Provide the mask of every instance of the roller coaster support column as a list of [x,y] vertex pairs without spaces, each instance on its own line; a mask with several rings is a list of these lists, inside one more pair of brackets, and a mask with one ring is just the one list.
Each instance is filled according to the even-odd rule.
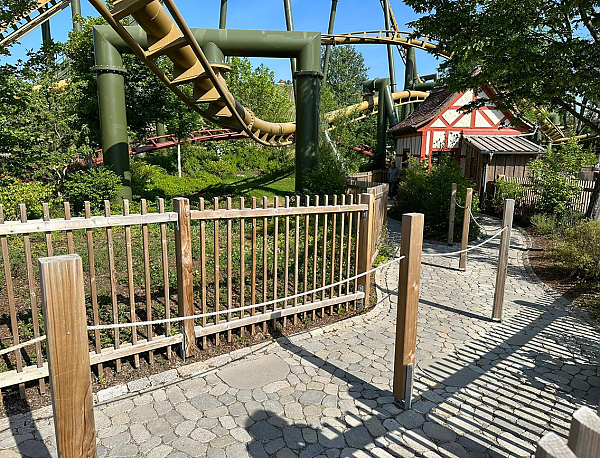
[[295,188],[298,192],[304,187],[304,175],[316,166],[317,162],[317,154],[319,146],[319,110],[321,81],[323,77],[322,73],[317,71],[299,71],[294,74],[294,79],[296,83],[297,94],[296,111],[296,141]]
[[[157,122],[156,125],[156,136],[160,137],[166,135],[165,124],[161,122]],[[161,139],[157,139],[156,142],[159,143],[163,142],[166,140],[163,138]]]
[[94,42],[95,67],[98,89],[98,98],[100,117],[101,137],[104,163],[112,169],[122,180],[123,187],[122,194],[123,198],[131,199],[131,175],[129,165],[129,154],[124,84],[124,75],[126,71],[123,66],[120,52],[94,28],[93,34]]
[[[328,30],[328,34],[332,34],[334,29],[334,25],[337,6],[338,0],[332,0],[332,3],[329,23]],[[327,77],[329,62],[331,51],[331,45],[326,45],[326,49],[324,59],[323,71],[324,75],[324,79],[326,82]]]
[[[389,70],[390,76],[390,80],[391,92],[396,92],[396,85],[395,68],[393,50],[393,45],[387,45],[388,59]],[[385,27],[387,31],[391,30],[390,7],[389,0],[384,0],[384,13]],[[388,32],[387,37],[391,36]]]
[[378,94],[378,107],[377,130],[377,142],[375,156],[375,168],[385,168],[386,162],[387,130],[388,126],[388,121],[390,126],[396,125],[398,121],[390,87],[390,80],[386,78],[367,81],[363,84],[363,92],[366,94],[374,94],[377,90]]
[[226,27],[227,6],[227,0],[221,0],[220,17],[219,25],[219,29],[225,29]]
[[51,40],[50,20],[46,20],[48,21],[43,22],[41,27],[42,35],[42,41],[43,43]]
[[[293,18],[292,13],[291,0],[284,0],[284,7],[286,23],[286,27],[288,32],[294,31]],[[296,59],[291,57],[290,62],[291,67],[291,71],[293,78],[293,84],[295,100],[298,101],[297,94],[297,86],[294,77],[297,70]]]
[[[410,90],[414,89],[414,82],[416,74],[416,59],[415,50],[413,47],[409,47],[406,52],[405,79],[404,90]],[[412,111],[412,104],[407,104],[402,107],[402,113],[401,120],[405,119],[409,116]]]
[[82,16],[81,11],[81,5],[80,0],[71,0],[71,8],[73,23],[73,30],[77,32],[81,32],[82,30],[82,25],[79,18]]

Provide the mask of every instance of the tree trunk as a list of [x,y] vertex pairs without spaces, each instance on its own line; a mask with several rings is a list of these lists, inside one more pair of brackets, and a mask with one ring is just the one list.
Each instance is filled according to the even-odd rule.
[[590,201],[588,208],[586,212],[586,218],[594,220],[600,220],[600,178],[597,178],[595,184],[594,189],[591,196]]

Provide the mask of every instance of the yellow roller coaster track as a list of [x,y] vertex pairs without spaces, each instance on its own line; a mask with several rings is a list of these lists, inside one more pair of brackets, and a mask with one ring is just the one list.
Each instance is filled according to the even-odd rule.
[[14,21],[5,28],[0,30],[0,46],[7,47],[20,39],[49,19],[70,5],[71,0],[40,0],[35,7],[31,9],[28,13]]

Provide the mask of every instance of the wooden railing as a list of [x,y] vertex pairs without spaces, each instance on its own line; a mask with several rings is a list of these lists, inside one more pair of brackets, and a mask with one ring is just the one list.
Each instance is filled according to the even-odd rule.
[[372,183],[376,185],[379,184],[388,183],[388,174],[387,170],[373,170],[375,171],[361,172],[351,174],[347,176],[347,180],[349,184],[360,183],[358,182]]
[[[579,196],[572,200],[572,208],[577,211],[585,213],[588,207],[594,187],[595,183],[594,181],[587,181],[572,179],[571,182],[576,183],[580,186],[582,190]],[[535,206],[538,198],[529,177],[504,177],[503,180],[523,185],[524,191],[523,197],[520,201],[521,204],[527,206]]]
[[573,415],[567,443],[565,442],[556,434],[551,432],[547,434],[539,441],[535,456],[537,458],[596,458],[600,456],[600,417],[598,413],[587,407],[580,407]]
[[[83,261],[89,325],[137,322],[216,312],[222,313],[174,324],[162,323],[121,329],[97,330],[89,333],[90,364],[101,370],[108,361],[120,372],[123,358],[131,358],[134,367],[139,367],[141,355],[153,363],[156,350],[168,356],[185,341],[185,354],[192,354],[197,344],[203,347],[220,344],[222,336],[229,342],[249,334],[267,331],[267,322],[276,327],[333,313],[340,307],[357,307],[369,293],[369,278],[343,280],[370,269],[376,234],[382,231],[385,206],[381,202],[386,192],[382,189],[358,196],[308,197],[276,198],[271,207],[265,198],[261,201],[199,201],[192,210],[187,199],[174,199],[174,211],[167,212],[163,201],[159,200],[158,211],[149,213],[147,203],[142,200],[140,214],[129,214],[129,202],[125,201],[123,215],[111,215],[110,203],[106,202],[104,216],[92,216],[88,204],[84,217],[71,217],[68,203],[60,218],[52,218],[45,203],[43,220],[26,221],[27,209],[21,204],[21,221],[4,221],[0,212],[0,238],[5,281],[0,283],[0,341],[2,349],[44,335],[39,292],[39,275],[35,257],[79,253]],[[26,382],[38,381],[41,390],[45,390],[45,378],[48,374],[44,343],[38,343],[3,355],[4,367],[0,367],[0,388],[19,385],[23,396]],[[255,307],[251,306],[320,288],[337,282],[341,284],[303,296]],[[226,312],[245,305],[247,310]]]

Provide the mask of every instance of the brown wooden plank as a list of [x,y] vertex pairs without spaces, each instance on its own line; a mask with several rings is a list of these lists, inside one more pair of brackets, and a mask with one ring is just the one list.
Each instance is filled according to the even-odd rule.
[[[68,254],[74,254],[74,245],[73,234],[71,230],[67,230],[66,233]],[[71,215],[70,204],[69,202],[63,202],[64,208],[65,220],[69,220],[71,219]]]
[[[8,240],[6,235],[1,235],[0,239],[2,250],[2,254],[5,276],[5,283],[9,308],[11,333],[13,345],[19,344],[20,340],[15,300],[9,254]],[[17,372],[22,372],[23,368],[22,356],[20,350],[16,350],[13,354],[15,358]],[[25,399],[25,384],[19,384],[20,398]],[[4,222],[3,206],[0,203],[0,225],[5,223]],[[24,204],[21,204],[21,212],[23,212]]]
[[577,409],[573,415],[568,440],[568,446],[578,458],[596,458],[600,456],[600,418],[593,410],[586,406]]
[[[332,220],[331,231],[332,235],[330,256],[329,257],[331,266],[330,270],[329,283],[332,284],[335,282],[336,251],[337,219],[337,214],[334,213],[332,216]],[[337,207],[338,199],[338,195],[334,195],[333,200],[333,205]],[[333,298],[335,293],[335,287],[332,286],[330,289],[330,297]],[[333,314],[333,306],[331,306],[329,310],[329,314]]]
[[[189,199],[184,198],[175,198],[173,201],[173,207],[178,216],[178,223],[175,229],[175,243],[178,289],[178,313],[180,317],[192,316],[195,313],[193,291],[193,266],[190,209]],[[182,358],[190,357],[195,355],[197,349],[196,345],[193,320],[189,319],[182,322],[183,343],[182,350]]]
[[[227,223],[227,234],[226,232],[227,240],[227,306],[226,304],[227,309],[232,308],[233,300],[232,294],[233,294],[232,287],[233,289],[232,282],[232,220],[228,218]],[[227,197],[226,202],[226,209],[231,210],[232,206],[232,202],[231,197]],[[232,343],[232,334],[231,330],[227,330],[227,342]],[[232,317],[231,313],[227,313],[227,321],[231,321]]]
[[[372,266],[372,252],[374,247],[373,240],[374,199],[372,194],[364,193],[360,195],[360,202],[368,205],[369,209],[365,216],[361,216],[361,221],[360,230],[361,236],[358,273],[363,273],[369,271]],[[370,286],[371,274],[367,274],[358,278],[357,287],[360,291],[361,286],[365,295],[365,306],[367,306],[370,296]]]
[[[220,311],[220,259],[219,236],[219,220],[214,220],[214,271],[215,293],[215,311]],[[217,197],[213,198],[213,204],[216,211],[219,207],[219,203]],[[219,345],[220,341],[220,336],[217,332],[215,336],[216,340],[215,345]],[[216,314],[214,323],[217,324],[220,322],[220,315]]]
[[[308,292],[308,275],[309,241],[310,213],[306,213],[305,218],[304,243],[304,261],[303,268],[304,266],[303,274],[303,283],[304,293]],[[310,207],[310,196],[306,195],[306,207]],[[306,303],[308,300],[308,295],[304,295],[301,302]],[[302,318],[306,319],[306,314],[304,314]]]
[[[327,249],[328,215],[326,212],[323,217],[323,242],[322,251],[320,256],[322,264],[321,269],[321,287],[325,287],[327,283],[326,279],[327,277],[327,267],[326,256]],[[329,206],[329,196],[325,194],[324,199],[324,206]],[[326,296],[326,291],[324,288],[321,292],[321,300],[325,300]],[[321,312],[321,316],[324,317],[324,311],[322,308]]]
[[[345,213],[342,213],[340,216],[341,223],[340,221],[340,245],[339,249],[338,272],[338,281],[343,281],[343,263],[344,255],[345,225]],[[346,195],[341,195],[341,204],[343,207],[346,203]],[[343,284],[338,285],[338,296],[342,295],[343,288]],[[333,259],[332,262],[336,262]]]
[[[317,289],[317,274],[318,252],[319,225],[319,215],[315,213],[314,218],[314,232],[313,249],[312,253],[313,257],[312,274],[312,285],[311,289]],[[311,310],[313,323],[316,318],[316,309]],[[318,207],[319,205],[319,198],[318,194],[315,198],[315,206]],[[312,293],[312,302],[316,302],[317,293]]]
[[[361,236],[360,231],[361,221],[360,212],[357,212],[356,215],[355,230],[355,241],[354,264],[354,276],[358,275],[359,267],[359,255],[361,248]],[[357,278],[354,280],[353,291],[358,292],[358,280]],[[356,301],[354,303],[354,309],[357,305]],[[351,226],[349,229],[351,232],[353,229]]]
[[[256,218],[252,218],[251,223],[252,230],[251,239],[251,253],[252,258],[251,263],[251,304],[256,304],[256,265],[257,243],[257,222]],[[252,209],[256,209],[256,197],[252,197]],[[252,324],[251,329],[251,334],[254,335],[255,333],[255,326],[256,325]],[[255,308],[251,308],[251,315],[254,316],[256,312]]]
[[[125,226],[126,261],[127,267],[128,286],[130,319],[131,324],[137,321],[135,295],[135,290],[133,270],[132,249],[132,243],[131,230],[130,226]],[[129,203],[128,199],[123,199],[123,211],[125,216],[128,216],[130,212]],[[131,327],[132,339],[132,345],[137,345],[137,327]],[[140,365],[139,354],[134,354],[134,366],[138,369]]]
[[[52,236],[52,232],[46,232],[45,235],[47,254],[49,257],[53,256]],[[48,203],[44,203],[42,204],[43,208],[43,217],[44,221],[50,221],[49,207]]]
[[[284,244],[284,285],[283,296],[288,298],[289,284],[289,257],[290,239],[289,235],[290,227],[290,219],[289,215],[285,217],[284,224],[285,229]],[[290,201],[289,196],[285,196],[285,208],[290,208]],[[287,324],[287,317],[283,317],[283,327],[285,328]],[[283,308],[288,308],[288,302],[287,300],[283,302]]]
[[551,432],[543,436],[541,440],[538,443],[535,458],[578,458],[562,439],[555,433]]
[[400,255],[405,257],[400,261],[399,272],[396,336],[394,366],[393,395],[398,400],[404,400],[408,390],[411,396],[413,380],[407,378],[407,367],[412,364],[414,369],[415,362],[419,295],[421,270],[421,260],[424,220],[423,214],[415,213],[403,214],[402,221],[402,227]]
[[[208,313],[207,304],[207,282],[206,277],[207,273],[206,268],[207,259],[206,248],[206,222],[203,220],[200,221],[200,247],[201,257],[200,264],[201,286],[201,309],[203,314]],[[199,205],[200,211],[205,211],[205,205],[204,198],[200,198]],[[207,349],[207,340],[206,336],[202,336],[202,348]],[[203,317],[201,321],[203,327],[207,326],[206,317]]]
[[[470,214],[472,202],[473,188],[467,188],[466,192],[466,196],[464,214],[461,245],[461,250],[466,250],[468,245],[468,241],[470,224]],[[463,252],[460,254],[459,265],[459,270],[466,270],[467,252]]]
[[83,271],[81,258],[77,255],[68,255],[54,258],[39,258],[42,302],[47,340],[50,382],[55,430],[58,454],[64,458],[97,457],[92,390],[88,345],[87,320]]
[[[275,216],[274,219],[274,226],[273,249],[273,298],[274,300],[278,298],[278,248],[279,226],[279,217]],[[278,196],[274,196],[274,208],[279,208],[279,200]],[[273,305],[273,310],[277,310],[279,307],[278,302]],[[272,323],[273,330],[276,326],[275,319]]]
[[[245,278],[246,277],[245,268],[245,219],[240,217],[240,302],[240,306],[245,306]],[[244,197],[240,197],[240,209],[245,209],[245,201]],[[240,315],[241,317],[245,316],[246,312],[242,311]]]
[[[263,302],[267,302],[268,275],[268,222],[267,217],[263,217],[263,260],[263,277],[262,281],[263,295]],[[268,204],[267,197],[263,195],[263,209],[268,208]],[[266,320],[263,324],[263,333],[267,333],[267,323]],[[267,309],[266,306],[262,306],[262,314],[266,313]]]
[[[89,271],[90,293],[92,305],[93,325],[96,326],[100,324],[99,315],[98,304],[97,281],[96,276],[95,257],[93,233],[93,229],[89,228],[86,231],[86,241],[89,266]],[[95,330],[94,333],[95,351],[99,354],[102,348],[101,343],[101,334],[99,330]],[[89,201],[85,201],[84,206],[85,218],[91,218],[91,209]],[[99,376],[103,374],[103,366],[100,362],[97,367]]]
[[[164,223],[160,223],[161,253],[162,268],[163,276],[164,298],[165,316],[166,320],[170,318],[170,304],[169,271],[169,265],[167,241],[166,224]],[[164,198],[159,198],[159,213],[165,213]],[[171,324],[167,323],[165,327],[165,336],[171,336]],[[167,353],[167,359],[171,359],[172,353],[172,348],[169,344],[166,349]]]
[[193,220],[197,220],[204,219],[208,220],[219,219],[236,219],[242,217],[248,218],[253,217],[259,218],[266,217],[272,217],[276,216],[283,217],[287,215],[292,216],[298,214],[302,215],[309,214],[313,215],[316,214],[322,215],[323,214],[344,213],[350,211],[365,211],[364,205],[358,204],[351,208],[339,206],[327,206],[329,207],[320,206],[292,207],[288,208],[282,207],[277,208],[272,207],[240,210],[234,209],[230,211],[224,210],[218,210],[216,211],[208,210],[202,213],[194,209],[191,214]]
[[[300,225],[300,216],[296,214],[295,219],[295,223],[294,230],[295,228],[294,239],[294,295],[298,295],[299,285],[299,247]],[[296,312],[293,316],[293,324],[297,326],[298,320],[298,315]],[[296,203],[296,207],[300,207],[300,195],[295,195]],[[293,305],[295,308],[298,304],[298,298],[294,298]]]
[[[350,278],[351,268],[352,237],[353,217],[354,212],[348,212],[348,226],[347,232],[348,232],[346,244],[347,251],[346,256],[346,274],[345,279]],[[345,283],[346,294],[350,294],[350,281]],[[349,203],[351,206],[354,198],[353,195],[349,195]]]
[[[152,321],[152,305],[151,286],[150,267],[149,244],[149,233],[147,224],[142,224],[143,255],[145,288],[146,314],[146,321]],[[147,203],[146,199],[141,199],[141,214],[143,215],[147,214]],[[153,334],[152,325],[148,325],[146,329],[147,340],[152,341]],[[148,355],[150,364],[153,364],[154,360],[154,355],[153,351],[149,351]]]
[[[113,230],[111,226],[106,227],[107,245],[109,264],[109,277],[111,288],[111,299],[113,320],[113,324],[119,323],[116,283],[116,273],[114,255]],[[115,349],[119,349],[120,345],[120,333],[118,329],[114,329],[114,345]],[[110,202],[106,199],[104,202],[105,217],[110,217],[111,215]],[[117,373],[121,371],[121,359],[116,359],[115,365]]]
[[[38,305],[38,300],[36,290],[36,281],[33,270],[33,265],[31,243],[29,234],[24,234],[23,238],[28,284],[29,293],[31,308],[33,328],[34,338],[38,337],[40,334]],[[43,367],[43,358],[41,344],[40,342],[35,345],[36,351],[37,367]],[[20,216],[21,222],[26,223],[27,221],[27,213],[25,204],[20,204]],[[44,379],[40,379],[39,382],[40,393],[45,394],[45,383]],[[0,205],[0,218],[3,222],[3,213]]]
[[456,195],[457,193],[457,183],[452,183],[451,192],[450,206],[449,221],[448,238],[447,242],[449,246],[453,244],[453,239],[455,220]]

